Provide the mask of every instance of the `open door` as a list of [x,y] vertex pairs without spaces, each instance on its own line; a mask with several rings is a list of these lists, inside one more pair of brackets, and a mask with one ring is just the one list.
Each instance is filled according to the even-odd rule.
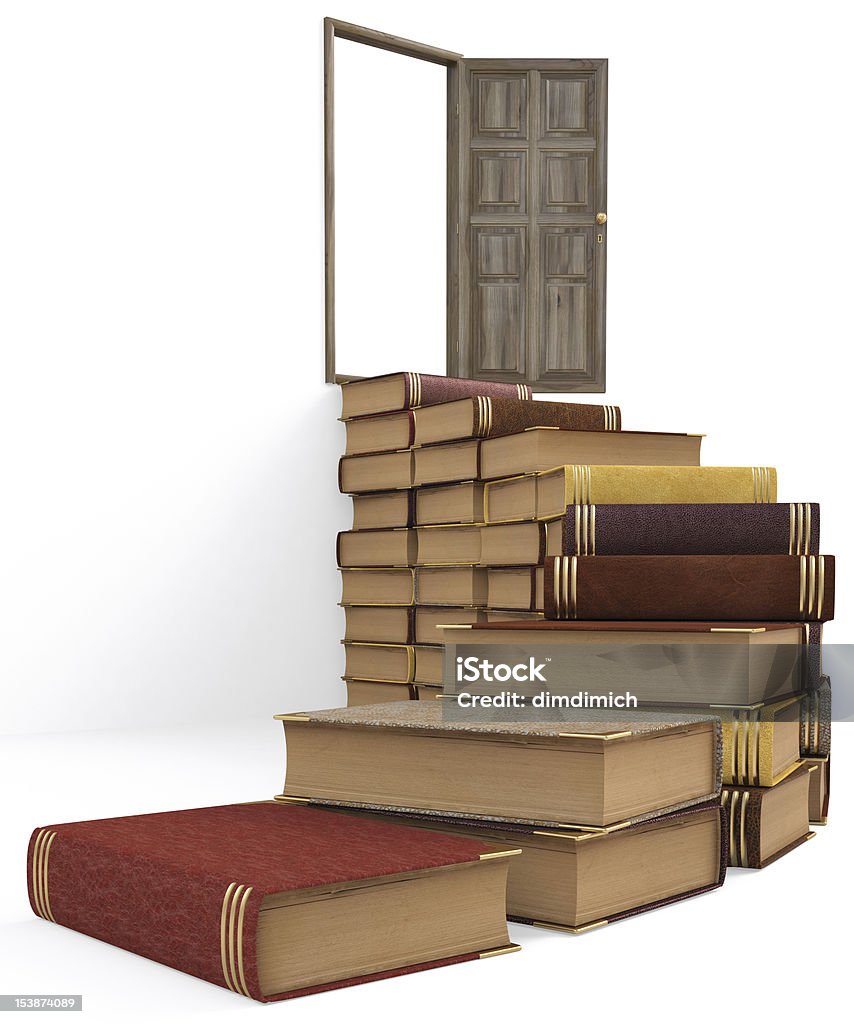
[[[326,380],[341,381],[335,363],[335,285],[334,44],[335,36],[447,67],[447,372],[451,375],[531,384],[535,391],[594,392],[605,390],[605,336],[607,60],[464,59],[459,53],[327,18],[325,28],[325,88]],[[405,324],[401,325],[401,341],[405,343]]]
[[456,359],[449,358],[449,374],[529,383],[538,391],[603,391],[605,387],[605,353],[607,60],[474,60],[462,59],[458,78],[459,176],[456,258],[459,268]]

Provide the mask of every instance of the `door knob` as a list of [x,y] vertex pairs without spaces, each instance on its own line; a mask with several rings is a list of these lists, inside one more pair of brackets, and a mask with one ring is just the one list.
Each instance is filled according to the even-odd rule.
[[600,212],[596,214],[595,220],[597,224],[602,225],[606,223],[607,217],[604,212]]

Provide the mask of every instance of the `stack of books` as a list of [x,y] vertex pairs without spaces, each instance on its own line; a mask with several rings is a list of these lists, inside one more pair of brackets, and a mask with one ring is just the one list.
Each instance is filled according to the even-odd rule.
[[[507,588],[536,576],[546,555],[561,551],[559,531],[550,523],[536,521],[509,527],[499,518],[486,525],[491,490],[500,513],[503,494],[488,483],[508,475],[531,474],[566,461],[696,467],[702,438],[696,435],[623,431],[619,407],[532,400],[528,387],[439,377],[407,372],[342,384],[342,418],[346,427],[346,452],[339,463],[339,486],[353,501],[353,529],[339,534],[337,548],[345,613],[345,677],[348,705],[435,696],[443,682],[443,652],[437,627],[448,623],[471,624],[543,615],[531,601],[522,609],[504,596]],[[504,575],[489,572],[495,566],[505,567]]]

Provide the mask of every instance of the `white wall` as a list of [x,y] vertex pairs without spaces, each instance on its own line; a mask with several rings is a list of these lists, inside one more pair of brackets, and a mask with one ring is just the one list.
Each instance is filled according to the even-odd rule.
[[[333,534],[347,522],[348,502],[336,493],[335,460],[342,441],[335,390],[322,382],[321,15],[328,13],[475,56],[610,57],[609,341],[607,401],[622,404],[627,427],[706,431],[705,462],[778,465],[781,500],[822,500],[825,549],[841,556],[836,641],[851,635],[849,362],[852,211],[849,132],[851,85],[842,5],[628,2],[408,6],[340,0],[333,10],[314,2],[8,0],[0,9],[0,335],[2,343],[2,716],[0,731],[50,731],[251,715],[340,702],[342,660]],[[415,352],[400,361],[418,370]]]

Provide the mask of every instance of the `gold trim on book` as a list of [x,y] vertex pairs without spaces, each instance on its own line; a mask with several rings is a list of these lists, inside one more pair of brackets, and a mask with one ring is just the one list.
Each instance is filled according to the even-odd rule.
[[804,503],[805,524],[804,529],[804,554],[809,554],[811,527],[811,503]]
[[48,873],[49,856],[51,847],[58,833],[45,828],[38,833],[33,848],[32,878],[33,890],[33,898],[38,915],[52,923],[56,922],[51,910],[49,894]]
[[221,961],[223,974],[226,985],[231,991],[236,992],[230,977],[227,953],[227,931],[228,911],[232,894],[237,885],[237,882],[231,882],[227,888],[222,901],[220,928]]
[[483,959],[515,952],[520,951],[522,946],[515,944],[508,945],[480,952],[478,955],[479,959]]
[[578,842],[597,837],[595,833],[586,833],[579,835],[574,835],[569,833],[540,830],[532,830],[531,835],[543,837],[556,838]]
[[37,836],[33,846],[32,865],[32,877],[33,899],[38,915],[44,919],[48,919],[43,907],[41,897],[40,870],[39,872],[40,858],[40,851],[47,829],[42,829]]
[[607,741],[633,735],[629,729],[625,731],[621,731],[609,733],[558,733],[559,738],[584,738],[600,739]]
[[742,794],[740,820],[740,853],[741,859],[740,866],[747,866],[748,862],[746,839],[747,806],[750,795],[749,790],[743,790]]
[[572,934],[579,934],[605,926],[610,922],[606,919],[602,919],[579,926],[571,926],[537,920],[532,920],[531,925],[564,932]]
[[220,939],[221,961],[224,979],[227,986],[233,992],[249,997],[250,993],[245,978],[245,970],[243,950],[243,935],[246,906],[254,887],[232,882],[227,888],[222,901],[220,925]]
[[818,558],[818,564],[817,603],[816,616],[819,620],[822,614],[825,592],[825,556],[821,555]]
[[250,896],[253,890],[253,886],[248,886],[245,891],[242,898],[239,909],[237,925],[237,974],[236,979],[243,994],[250,998],[250,993],[246,984],[245,977],[243,948],[244,934],[244,922],[246,906]]
[[804,556],[800,556],[799,563],[799,614],[803,616],[805,607],[807,583],[807,561]]
[[276,794],[273,799],[278,802],[305,804],[311,803],[310,798],[291,796],[283,793],[281,794]]
[[287,714],[277,714],[273,716],[274,720],[283,721],[310,721],[310,715],[303,713],[291,713]]
[[756,634],[766,632],[766,627],[710,627],[708,632],[715,633],[737,633]]
[[573,556],[571,560],[570,571],[570,589],[569,598],[571,619],[577,619],[577,587],[578,565],[578,560],[577,556]]
[[479,860],[485,860],[503,858],[520,855],[522,854],[522,849],[510,849],[508,850],[501,850],[493,851],[479,855]]
[[807,614],[811,618],[814,609],[816,589],[816,560],[814,556],[807,556],[808,560],[808,585]]

